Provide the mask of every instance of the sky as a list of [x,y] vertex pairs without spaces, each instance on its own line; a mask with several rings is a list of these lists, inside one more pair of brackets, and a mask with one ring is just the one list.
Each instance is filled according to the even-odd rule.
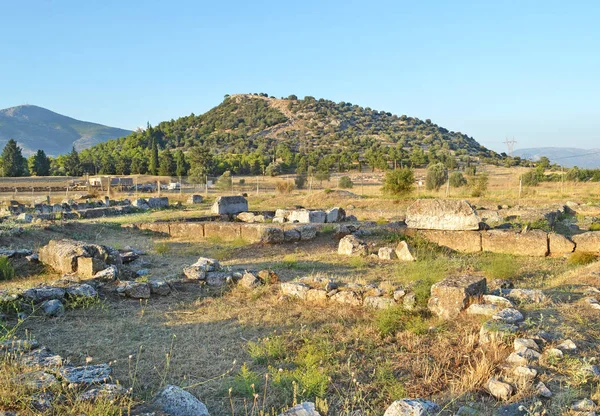
[[280,1],[29,0],[0,0],[0,109],[23,104],[35,104],[74,118],[130,129],[194,113],[200,114],[219,104],[225,94],[263,92],[278,97],[293,94],[349,102],[374,109],[426,119],[451,130],[464,132],[492,150],[505,151],[504,139],[514,137],[518,148],[546,146],[600,147],[600,24],[600,2],[596,1],[368,1]]

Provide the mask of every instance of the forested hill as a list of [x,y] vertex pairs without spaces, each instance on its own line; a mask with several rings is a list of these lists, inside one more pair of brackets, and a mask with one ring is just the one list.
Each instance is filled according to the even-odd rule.
[[134,173],[144,173],[148,170],[154,142],[160,151],[177,149],[185,152],[198,146],[208,149],[217,158],[216,166],[239,173],[256,172],[275,159],[282,169],[293,168],[298,155],[306,156],[310,165],[315,165],[324,158],[338,168],[355,164],[360,160],[377,168],[411,161],[413,165],[426,163],[428,159],[435,160],[462,157],[499,158],[496,153],[487,149],[465,134],[450,131],[433,123],[404,115],[399,116],[346,102],[336,103],[332,101],[310,97],[299,99],[294,96],[278,99],[262,94],[239,94],[225,97],[223,102],[199,117],[193,114],[133,133],[126,137],[97,145],[81,153],[82,162],[92,163],[107,173],[117,173],[124,168]]

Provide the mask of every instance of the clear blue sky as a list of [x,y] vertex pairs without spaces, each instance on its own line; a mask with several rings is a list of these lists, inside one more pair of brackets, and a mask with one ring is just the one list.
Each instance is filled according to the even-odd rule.
[[0,1],[0,109],[29,102],[76,118],[129,129],[193,113],[199,114],[220,103],[225,93],[264,92],[278,97],[293,94],[350,102],[399,114],[431,119],[441,126],[466,133],[488,147],[503,151],[502,141],[508,136],[517,138],[517,147],[558,146],[600,147],[600,2],[596,1],[362,1],[258,1],[42,0]]

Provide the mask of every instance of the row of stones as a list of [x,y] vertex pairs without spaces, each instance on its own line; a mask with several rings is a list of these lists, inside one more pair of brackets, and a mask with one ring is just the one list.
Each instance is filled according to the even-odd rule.
[[64,395],[60,393],[61,388],[67,388],[70,393],[77,392],[77,402],[94,402],[99,399],[112,401],[129,394],[129,391],[119,384],[111,382],[112,368],[107,364],[73,366],[59,355],[52,353],[46,346],[40,346],[36,340],[8,340],[0,343],[0,360],[12,362],[27,370],[15,377],[14,383],[25,387],[35,393],[30,397],[29,407],[39,412],[49,412],[54,404],[64,400]]

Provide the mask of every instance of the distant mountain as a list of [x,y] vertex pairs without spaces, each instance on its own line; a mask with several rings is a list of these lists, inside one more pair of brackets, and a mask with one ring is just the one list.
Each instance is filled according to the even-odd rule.
[[548,157],[552,163],[556,163],[568,167],[578,166],[580,168],[600,168],[600,149],[565,148],[557,147],[543,147],[539,148],[535,148],[517,149],[513,152],[513,156],[517,156],[535,161],[544,156]]
[[32,105],[24,105],[0,110],[0,146],[3,146],[11,138],[16,140],[22,148],[25,156],[33,153],[38,149],[42,149],[49,155],[53,156],[66,153],[74,146],[79,150],[85,149],[102,142],[128,135],[131,131],[78,120],[58,114],[47,109]]

